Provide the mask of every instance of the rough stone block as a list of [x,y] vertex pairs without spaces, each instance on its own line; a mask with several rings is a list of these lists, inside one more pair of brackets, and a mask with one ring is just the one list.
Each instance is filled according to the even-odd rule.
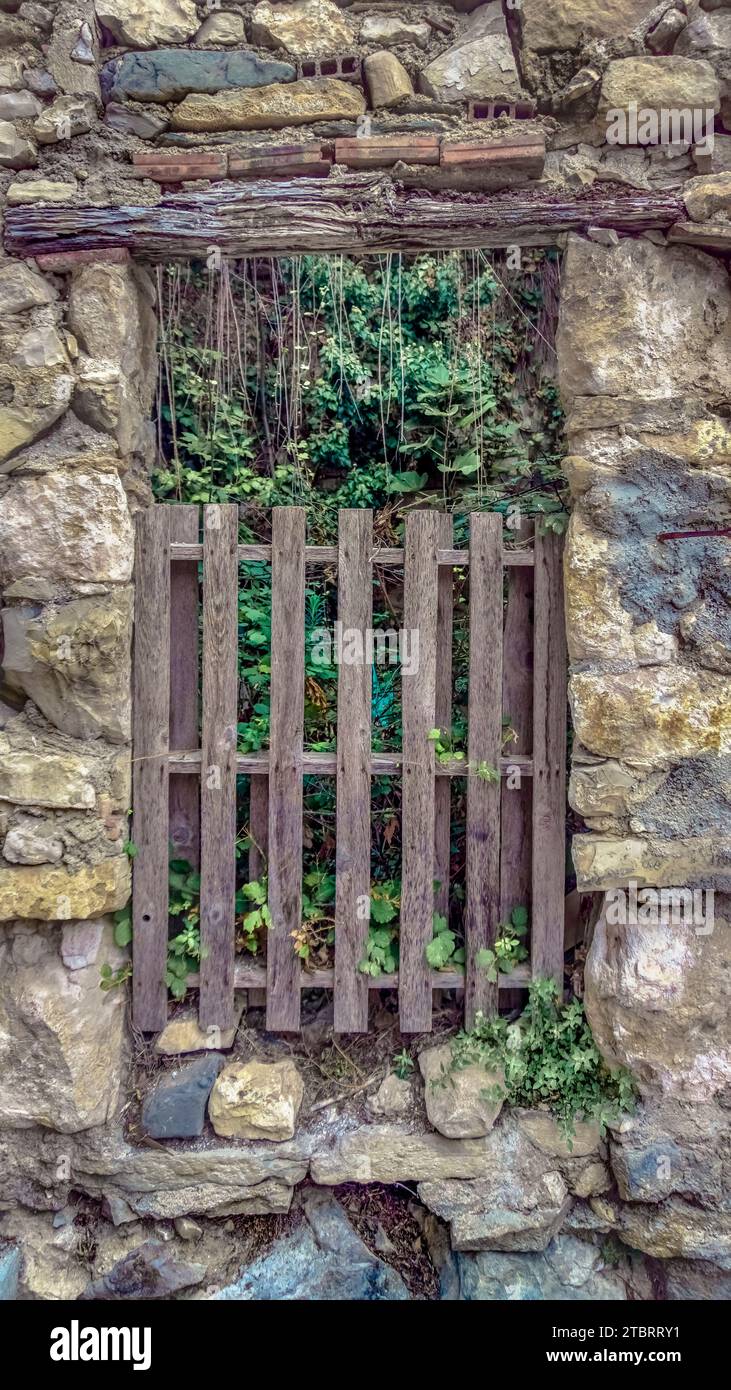
[[141,1120],[144,1132],[152,1138],[163,1139],[195,1137],[201,1135],[205,1124],[206,1108],[211,1089],[225,1061],[219,1054],[213,1053],[190,1062],[164,1074],[144,1099]]

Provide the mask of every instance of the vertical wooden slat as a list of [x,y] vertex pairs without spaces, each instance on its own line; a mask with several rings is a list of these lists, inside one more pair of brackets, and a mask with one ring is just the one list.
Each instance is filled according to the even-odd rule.
[[203,707],[201,795],[201,940],[205,952],[200,969],[200,1026],[229,1027],[233,1021],[235,932],[236,753],[237,733],[238,658],[238,568],[237,557],[238,511],[236,504],[214,505],[204,507],[203,572]]
[[[170,747],[172,752],[196,750],[199,746],[198,647],[199,639],[199,594],[198,563],[194,561],[176,561],[171,567],[170,632]],[[170,838],[175,854],[197,868],[200,862],[200,787],[197,778],[171,774],[169,790],[170,816]],[[197,543],[199,539],[199,507],[195,505],[177,505],[169,507],[170,542]]]
[[468,779],[466,825],[466,971],[465,1008],[467,1028],[473,1026],[477,1012],[489,1013],[497,1010],[498,986],[490,982],[484,969],[477,964],[477,953],[493,944],[499,919],[500,899],[500,783],[486,780],[477,773],[481,763],[498,770],[501,756],[502,704],[503,589],[502,556],[502,520],[498,514],[472,513],[470,520],[469,610],[470,618],[468,719]]
[[565,883],[566,751],[566,658],[562,571],[562,540],[556,535],[535,536],[534,594],[534,648],[533,807],[533,883],[531,933],[531,963],[533,977],[553,977],[561,984],[563,980],[563,927]]
[[[508,759],[514,754],[529,755],[532,747],[533,682],[532,571],[529,567],[512,566],[507,569],[508,594],[505,615],[503,653],[503,714],[508,715],[517,738],[506,746],[505,755]],[[532,822],[531,777],[522,777],[516,786],[515,775],[503,778],[501,787],[500,912],[500,922],[506,922],[515,906],[530,908],[532,892]],[[500,993],[500,1004],[508,1009],[520,1007],[522,991],[509,990]],[[533,524],[525,518],[514,533],[517,539],[528,540]]]
[[136,590],[134,659],[133,798],[134,817],[132,835],[137,851],[133,864],[133,1014],[136,1027],[142,1031],[162,1030],[167,1018],[166,968],[168,929],[168,739],[170,688],[170,589],[169,508],[154,505],[138,517],[136,528]]
[[[452,656],[454,575],[450,566],[440,567],[438,578],[435,726],[446,729],[451,728],[452,708]],[[451,786],[449,778],[440,778],[435,783],[435,879],[438,885],[435,894],[435,911],[447,918],[449,910],[451,807]],[[440,513],[439,518],[439,547],[451,550],[453,542],[453,519],[450,513]]]
[[304,647],[305,513],[303,508],[283,507],[272,510],[272,595],[269,813],[269,906],[273,922],[267,940],[267,1029],[283,1031],[297,1030],[300,1018],[299,960],[295,954],[292,933],[301,924],[302,862],[302,812],[303,804],[302,759],[304,714]]
[[407,518],[405,532],[404,624],[411,638],[418,633],[419,655],[416,672],[402,675],[403,747],[402,826],[402,882],[400,928],[399,1002],[401,1030],[405,1032],[429,1031],[432,1019],[432,992],[426,948],[433,935],[434,887],[435,800],[434,749],[427,736],[435,724],[438,591],[437,550],[439,546],[440,522],[437,512],[416,511]]
[[[268,816],[269,812],[268,783],[268,775],[252,774],[250,778],[250,797],[249,826],[251,838],[248,860],[248,877],[250,882],[259,880],[266,871],[268,852]],[[266,1002],[266,989],[248,989],[248,1006],[255,1008],[265,1007]]]
[[250,807],[249,826],[251,838],[248,860],[248,877],[250,882],[258,880],[265,871],[268,857],[268,809],[269,805],[268,790],[268,774],[252,774],[250,778]]
[[366,1032],[368,1028],[368,977],[357,969],[366,953],[369,923],[361,908],[370,893],[371,803],[371,711],[372,665],[366,659],[366,640],[372,629],[372,512],[368,510],[340,510],[339,517],[338,616],[344,638],[344,655],[353,650],[346,634],[357,633],[363,658],[358,662],[340,661],[338,674],[335,961],[334,998],[334,1025],[336,1032]]

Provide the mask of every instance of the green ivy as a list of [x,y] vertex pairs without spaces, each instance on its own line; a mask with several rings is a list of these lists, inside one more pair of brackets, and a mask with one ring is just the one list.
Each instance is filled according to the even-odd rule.
[[526,1010],[516,1022],[510,1023],[503,1017],[479,1015],[472,1030],[460,1032],[452,1043],[451,1068],[456,1070],[477,1063],[490,1072],[501,1068],[505,1082],[494,1091],[512,1105],[527,1107],[545,1106],[557,1117],[562,1132],[569,1141],[574,1133],[577,1119],[597,1119],[604,1134],[607,1124],[616,1122],[620,1115],[634,1107],[635,1090],[631,1075],[625,1068],[610,1068],[600,1055],[580,1001],[562,1002],[555,981],[541,978],[530,985]]

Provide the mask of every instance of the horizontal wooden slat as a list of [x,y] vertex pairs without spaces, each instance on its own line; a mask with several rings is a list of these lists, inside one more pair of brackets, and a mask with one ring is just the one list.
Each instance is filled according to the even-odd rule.
[[[240,562],[271,562],[271,546],[263,543],[238,546],[238,557]],[[305,551],[305,563],[338,563],[338,547],[320,546],[306,546]],[[437,563],[441,566],[469,566],[469,549],[440,549],[437,553]],[[502,550],[502,563],[504,567],[523,566],[533,567],[534,562],[533,549],[515,550]],[[404,548],[384,548],[375,550],[372,559],[374,564],[402,566],[404,562]],[[202,545],[174,543],[171,547],[171,558],[176,561],[202,559]]]
[[10,206],[5,217],[5,249],[10,255],[33,256],[40,253],[128,246],[136,258],[164,263],[204,255],[211,244],[220,247],[223,255],[297,255],[306,252],[416,251],[460,247],[555,244],[563,231],[585,232],[589,226],[610,226],[625,232],[668,227],[687,215],[679,191],[625,189],[588,198],[583,188],[578,194],[550,187],[500,195],[443,196],[437,193],[414,197],[411,191],[399,189],[383,171],[333,175],[326,181],[316,179],[236,181],[210,188],[167,195],[154,206],[97,207],[88,205]]
[[[265,966],[252,963],[236,965],[234,979],[236,989],[266,989],[266,970]],[[300,989],[318,988],[334,989],[334,969],[322,969],[309,972],[301,969],[298,981]],[[531,978],[530,963],[524,962],[507,975],[499,974],[499,989],[527,988]],[[459,989],[464,988],[464,976],[461,971],[430,971],[432,990]],[[367,978],[369,990],[398,989],[398,972]],[[190,988],[198,988],[200,976],[192,974],[187,977],[187,983]]]
[[[337,756],[335,752],[304,751],[302,758],[302,775],[335,775],[337,768]],[[385,753],[372,751],[371,758],[372,775],[399,775],[402,770],[403,756],[401,752]],[[269,772],[270,756],[268,751],[237,755],[237,774],[265,774]],[[171,753],[169,760],[171,772],[198,774],[200,767],[201,755],[199,750],[182,753]],[[532,758],[524,755],[517,755],[500,759],[500,771],[505,776],[509,769],[519,767],[522,776],[531,777],[533,772]],[[465,762],[452,760],[448,764],[437,763],[435,772],[438,777],[464,777],[468,775]]]

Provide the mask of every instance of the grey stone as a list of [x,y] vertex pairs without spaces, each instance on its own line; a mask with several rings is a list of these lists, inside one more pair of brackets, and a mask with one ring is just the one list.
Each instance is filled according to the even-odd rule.
[[433,32],[428,24],[408,21],[397,15],[374,15],[365,17],[360,30],[360,41],[365,44],[373,44],[387,48],[393,45],[406,44],[414,44],[422,49],[427,48]]
[[40,144],[57,144],[89,132],[96,122],[96,104],[92,98],[76,95],[59,97],[36,120],[33,127],[34,135]]
[[483,1140],[460,1141],[464,1145],[482,1145],[482,1163],[458,1180],[433,1168],[434,1177],[419,1182],[419,1198],[449,1225],[454,1249],[487,1249],[530,1250],[543,1248],[560,1227],[570,1211],[570,1194],[601,1191],[606,1185],[606,1172],[601,1161],[597,1129],[592,1143],[589,1132],[592,1127],[577,1127],[575,1153],[558,1133],[553,1117],[542,1111],[508,1110]]
[[51,28],[53,23],[53,10],[41,4],[29,0],[29,3],[21,4],[18,12],[21,18],[25,20],[30,24],[44,32],[48,32]]
[[[116,583],[129,581],[132,566],[133,536],[126,498],[118,475],[112,472],[60,471],[17,480],[2,500],[4,539],[1,575],[5,582],[21,575],[38,575],[48,578]],[[49,424],[59,416],[61,404],[49,413]]]
[[[474,1255],[459,1253],[456,1258],[461,1300],[468,1301],[621,1301],[627,1298],[626,1287],[617,1273],[604,1268],[600,1250],[569,1235],[558,1236],[543,1253],[482,1253]],[[571,1283],[566,1278],[567,1270],[571,1275]]]
[[167,1250],[162,1242],[150,1240],[145,1242],[116,1263],[103,1278],[93,1281],[80,1296],[82,1300],[116,1300],[157,1299],[201,1283],[206,1276],[206,1266],[201,1264],[186,1264],[176,1259],[174,1252]]
[[663,1202],[646,1204],[637,1202],[624,1205],[615,1211],[615,1223],[620,1238],[630,1247],[659,1259],[675,1258],[710,1261],[731,1272],[731,1213],[727,1196],[723,1203],[707,1209],[695,1202],[674,1196]]
[[103,1205],[104,1214],[110,1219],[115,1227],[122,1225],[128,1225],[137,1221],[136,1214],[122,1197],[112,1194],[105,1198]]
[[665,1300],[670,1301],[731,1301],[731,1272],[720,1268],[716,1265],[705,1261],[670,1260],[663,1264],[662,1273],[665,1277]]
[[527,1181],[524,1175],[506,1168],[502,1183],[497,1184],[494,1180],[465,1182],[427,1182],[419,1185],[419,1195],[431,1211],[450,1224],[451,1243],[454,1250],[470,1250],[534,1251],[544,1249],[561,1228],[572,1204],[563,1176],[556,1170],[545,1171],[533,1182]]
[[71,51],[70,57],[74,62],[90,65],[94,65],[96,61],[94,50],[94,41],[91,27],[87,22],[83,22],[80,27],[78,38]]
[[21,261],[7,261],[0,265],[0,310],[4,315],[19,313],[28,309],[51,303],[57,297],[52,285],[27,264]]
[[7,55],[0,62],[0,91],[21,91],[25,84],[25,64],[21,58]]
[[292,1233],[276,1243],[270,1251],[243,1271],[236,1281],[215,1294],[216,1300],[254,1301],[273,1300],[298,1301],[409,1301],[410,1295],[399,1274],[372,1254],[356,1234],[339,1204],[330,1195],[312,1190],[303,1199],[306,1221]]
[[53,825],[48,826],[34,818],[29,818],[13,826],[6,836],[2,848],[3,857],[12,863],[29,864],[59,863],[63,856],[63,842],[53,834]]
[[29,140],[19,134],[12,122],[0,119],[0,168],[13,169],[19,170],[34,167],[37,162],[37,154],[35,145]]
[[647,46],[654,54],[670,53],[678,37],[688,22],[687,15],[674,8],[670,8],[663,14],[658,22],[648,33],[645,40]]
[[377,1091],[367,1099],[366,1107],[371,1114],[380,1118],[387,1118],[394,1117],[407,1113],[413,1103],[413,1095],[411,1082],[406,1079],[401,1079],[391,1072],[381,1083]]
[[17,1246],[10,1245],[0,1250],[0,1301],[16,1301],[18,1294],[18,1286],[22,1262],[21,1253]]
[[127,53],[120,61],[114,73],[111,94],[114,99],[125,98],[137,101],[161,103],[180,100],[189,94],[203,94],[238,88],[248,88],[293,81],[297,71],[291,63],[262,58],[253,52],[208,51],[177,49],[160,49],[144,53]]
[[207,1100],[224,1060],[219,1054],[213,1053],[199,1058],[165,1074],[145,1098],[142,1109],[142,1125],[146,1134],[153,1138],[180,1138],[195,1137],[203,1133]]
[[195,0],[145,0],[144,5],[138,0],[96,0],[95,8],[99,20],[118,43],[127,46],[148,49],[160,43],[184,43],[194,36],[199,24]]
[[419,78],[419,89],[427,95],[443,101],[462,101],[468,99],[514,99],[524,96],[500,0],[491,0],[474,12],[457,41],[424,69]]
[[675,47],[675,52],[697,58],[708,58],[712,63],[720,60],[727,60],[731,41],[731,13],[717,13],[713,14],[699,14],[682,30]]
[[143,139],[152,139],[166,131],[169,123],[167,115],[158,112],[153,113],[140,110],[115,102],[110,102],[106,108],[104,120],[107,126],[126,135],[133,135]]
[[229,46],[245,43],[245,30],[243,16],[238,13],[221,10],[213,12],[206,18],[195,36],[196,45]]
[[354,31],[350,18],[331,0],[288,0],[288,4],[278,0],[273,4],[268,0],[259,0],[254,9],[251,20],[251,36],[254,43],[277,49],[297,58],[314,56],[327,57],[347,50],[353,45]]
[[70,970],[83,969],[97,961],[106,925],[104,920],[91,921],[67,923],[63,925],[61,933],[61,955],[65,966]]
[[[93,98],[96,103],[100,100],[100,89],[97,63],[99,58],[99,29],[97,24],[94,0],[58,0],[53,29],[44,59],[59,91],[66,94]],[[92,47],[95,57],[94,63],[80,62],[74,55],[74,50],[79,41],[81,25],[88,24],[92,39]]]
[[[106,993],[99,989],[99,967],[96,963],[69,976],[58,951],[58,929],[34,925],[31,931],[5,926],[0,934],[0,1108],[4,1127],[11,1129],[38,1126],[67,1135],[105,1124],[114,1114],[121,1090],[127,1059],[126,1026],[126,993],[123,986]],[[107,929],[103,948],[104,958],[115,970],[127,959],[113,943],[111,929]]]
[[[482,1137],[491,1130],[502,1108],[504,1075],[497,1072],[489,1072],[478,1064],[456,1069],[451,1067],[452,1055],[450,1043],[424,1049],[419,1056],[419,1066],[425,1084],[424,1096],[428,1118],[434,1127],[447,1138],[465,1139]],[[500,1093],[494,1100],[489,1092],[496,1087]]]
[[622,1199],[631,1202],[659,1202],[674,1194],[685,1194],[710,1208],[721,1208],[724,1198],[724,1176],[728,1115],[722,1104],[714,1104],[710,1096],[691,1103],[653,1096],[647,1099],[625,1125],[613,1129],[610,1148],[611,1167]]
[[0,94],[0,119],[7,121],[26,120],[35,118],[39,113],[41,108],[39,100],[29,91],[7,92]]
[[606,910],[598,920],[586,965],[586,1012],[597,1044],[611,1065],[627,1065],[643,1094],[663,1093],[665,1097],[696,1103],[727,1091],[731,1077],[731,1027],[729,1023],[729,898],[716,894],[714,930],[697,933],[687,925],[641,923],[619,927],[608,922]]
[[133,594],[126,585],[99,597],[82,598],[44,608],[39,615],[35,606],[6,608],[2,614],[6,645],[6,669],[13,672],[13,679],[55,727],[75,738],[104,737],[117,744],[128,740],[131,732],[130,683]]
[[202,1228],[194,1221],[188,1217],[177,1217],[174,1222],[175,1231],[182,1240],[193,1241],[199,1240],[203,1233]]
[[52,74],[42,69],[28,69],[25,75],[26,84],[31,93],[42,99],[54,98],[58,91],[58,86]]

